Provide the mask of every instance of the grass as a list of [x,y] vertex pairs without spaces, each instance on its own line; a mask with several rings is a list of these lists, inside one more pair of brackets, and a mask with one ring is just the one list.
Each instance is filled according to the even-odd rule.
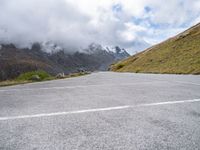
[[[31,83],[35,82],[39,82],[53,80],[57,80],[59,79],[55,77],[50,75],[46,72],[41,70],[37,71],[35,71],[24,73],[18,76],[16,79],[3,81],[0,82],[0,87],[9,86],[23,84]],[[73,73],[65,76],[63,79],[68,78],[77,77],[87,75],[91,73],[87,72],[82,72],[80,73]],[[39,79],[41,80],[37,81],[32,80],[32,76],[35,76],[33,75],[37,75],[41,78]]]
[[41,81],[52,79],[52,76],[47,73],[47,72],[40,70],[38,71],[34,71],[21,74],[20,76],[16,78],[16,81],[33,81],[32,78],[32,77],[36,75],[37,77],[38,75],[40,79],[38,80]]
[[120,62],[116,67],[117,69],[121,69],[126,65],[124,64],[120,64]]
[[5,81],[1,81],[0,83],[0,87],[9,86],[21,84],[31,83],[31,81],[21,81],[11,80],[7,80]]
[[200,24],[196,25],[198,26],[193,27],[190,29],[175,37],[169,39],[144,51],[125,60],[119,62],[111,66],[111,70],[113,71],[122,72],[126,72],[149,73],[157,73],[180,74],[200,74]]

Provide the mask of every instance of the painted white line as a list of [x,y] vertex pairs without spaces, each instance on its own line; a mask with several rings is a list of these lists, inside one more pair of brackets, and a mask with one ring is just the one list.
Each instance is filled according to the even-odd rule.
[[189,82],[177,81],[173,81],[173,82],[185,84],[188,84],[200,86],[200,84]]
[[189,100],[175,101],[162,102],[154,103],[146,104],[142,104],[138,105],[139,107],[144,106],[152,106],[165,105],[177,104],[184,103],[189,103],[200,102],[200,99],[192,99],[194,100]]
[[103,108],[91,109],[90,109],[74,111],[62,112],[51,113],[45,114],[26,115],[20,116],[4,117],[0,117],[0,121],[15,120],[19,119],[36,118],[46,117],[57,116],[68,115],[73,114],[77,114],[93,112],[110,111],[115,110],[119,110],[131,108],[142,107],[152,106],[167,105],[178,104],[185,103],[189,103],[200,102],[200,99],[194,99],[192,100],[175,101],[162,102],[154,103],[145,104],[133,105],[120,106],[114,107]]
[[65,115],[74,114],[78,114],[92,112],[97,112],[104,111],[117,110],[130,108],[130,106],[119,106],[117,107],[110,107],[106,108],[90,109],[82,110],[74,111],[64,112],[60,112],[45,114],[28,115],[19,116],[7,117],[0,117],[0,121],[11,120],[21,119],[32,118],[39,118],[43,117],[58,116]]
[[150,84],[153,82],[141,82],[143,83],[139,82],[141,83],[134,83],[118,84],[106,84],[90,85],[83,85],[71,86],[55,87],[37,88],[33,88],[27,89],[21,88],[15,89],[17,88],[10,89],[0,90],[0,92],[4,92],[19,91],[27,91],[40,90],[44,90],[59,89],[68,89],[81,88],[94,87],[98,87],[113,86],[123,86],[132,85],[136,85],[140,84],[138,85],[145,84]]
[[[25,88],[27,89],[23,88],[17,88],[19,89],[14,88],[10,89],[4,89],[6,90],[2,89],[2,91],[0,88],[0,92],[5,92],[20,91],[27,91],[40,90],[44,90],[59,89],[69,89],[80,88],[95,87],[113,86],[120,86],[135,85],[147,84],[156,83],[154,80],[154,82],[150,81],[152,82],[133,83],[117,84],[105,84],[89,85],[83,85],[71,86],[55,87],[48,87],[44,88],[46,87],[40,88],[29,88],[31,89]],[[186,84],[187,84],[193,85],[200,86],[200,84],[198,84],[190,82],[174,81],[173,82],[177,83]],[[160,83],[164,83],[169,82],[167,83],[172,83],[172,81],[159,80],[157,80],[159,84]],[[31,83],[34,84],[38,84],[36,83]],[[42,84],[41,82],[40,84]]]

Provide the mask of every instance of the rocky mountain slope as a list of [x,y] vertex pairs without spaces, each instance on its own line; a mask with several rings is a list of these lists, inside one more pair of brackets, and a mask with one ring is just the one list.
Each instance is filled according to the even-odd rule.
[[68,53],[65,49],[63,49],[55,44],[51,43],[46,43],[42,44],[36,43],[32,45],[32,48],[28,49],[29,48],[21,49],[16,47],[12,44],[1,44],[0,49],[0,80],[12,79],[16,77],[20,74],[28,71],[39,70],[44,70],[53,75],[60,73],[67,73],[65,74],[76,72],[80,70],[92,71],[103,70],[107,70],[109,65],[114,62],[125,58],[129,56],[129,55],[125,50],[118,47],[113,48],[116,50],[112,51],[109,48],[105,49],[101,45],[97,44],[92,44],[87,48],[79,52],[79,51],[72,53],[73,52]]
[[148,49],[144,51],[119,62],[111,66],[111,70],[113,71],[124,72],[131,72],[154,73],[163,73],[186,74],[200,74],[200,23],[199,23],[182,33],[163,42]]

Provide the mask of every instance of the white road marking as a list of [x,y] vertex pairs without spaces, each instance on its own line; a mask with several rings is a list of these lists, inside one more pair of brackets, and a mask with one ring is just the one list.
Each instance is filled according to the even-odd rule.
[[[141,83],[133,83],[117,84],[105,84],[89,85],[83,85],[71,86],[55,87],[51,87],[37,88],[33,88],[27,89],[21,88],[15,89],[17,88],[10,89],[0,90],[0,92],[5,92],[20,91],[27,91],[40,90],[44,90],[59,89],[72,89],[81,88],[94,87],[98,87],[113,86],[121,86],[132,85],[136,85],[140,84],[138,85],[145,84],[150,84],[153,82],[141,82],[143,83],[139,82]],[[160,81],[159,82],[160,84]]]
[[200,86],[200,84],[195,83],[191,82],[187,82],[179,81],[173,81],[173,82],[185,84],[188,84]]
[[[35,88],[29,88],[23,89],[25,88],[20,88],[4,89],[0,89],[0,92],[5,92],[20,91],[27,91],[40,90],[44,90],[59,89],[68,89],[81,88],[94,87],[115,86],[119,86],[134,85],[148,84],[155,83],[155,80],[154,82],[150,81],[152,82],[145,82],[133,83],[117,84],[105,84],[89,85],[85,85],[69,86],[65,86],[51,87]],[[175,83],[190,84],[193,85],[200,86],[200,84],[190,82],[174,81],[156,80],[159,82],[157,83],[168,83],[166,82],[170,83],[174,82]],[[40,83],[30,83],[33,84],[42,84],[42,82]]]
[[19,119],[34,118],[46,117],[55,116],[67,115],[72,114],[77,114],[91,112],[98,112],[103,111],[118,110],[123,109],[130,108],[130,106],[119,106],[117,107],[110,107],[106,108],[90,109],[82,110],[74,111],[64,112],[60,112],[45,114],[28,115],[19,116],[7,117],[0,117],[0,121],[11,120]]
[[192,100],[173,101],[164,102],[152,103],[146,104],[130,105],[122,106],[112,107],[104,108],[90,109],[74,111],[62,112],[51,113],[45,114],[26,115],[20,116],[4,117],[0,117],[0,121],[13,120],[19,119],[34,118],[48,117],[53,116],[59,116],[64,115],[77,114],[93,112],[109,111],[114,110],[119,110],[131,108],[142,107],[152,106],[167,105],[175,104],[188,103],[200,102],[200,99],[194,99]]
[[175,101],[161,102],[155,103],[145,104],[137,105],[140,106],[152,106],[165,105],[175,104],[184,103],[189,103],[200,102],[200,99],[192,99],[194,100],[189,100]]
[[164,81],[163,82],[173,83],[177,83],[181,84],[179,83],[183,84],[187,84],[188,86],[188,84],[193,85],[200,86],[200,84],[192,82],[179,81],[175,81],[171,80],[172,81],[160,79],[152,79],[156,81],[162,81],[160,82]]

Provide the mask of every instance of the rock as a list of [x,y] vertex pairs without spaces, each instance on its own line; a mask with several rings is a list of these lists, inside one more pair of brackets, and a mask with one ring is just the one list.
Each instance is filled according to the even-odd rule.
[[31,78],[32,81],[40,81],[42,79],[38,76],[40,75],[32,75]]
[[79,68],[78,71],[79,73],[83,73],[86,72],[84,68]]
[[65,78],[65,74],[64,73],[60,73],[56,75],[56,78],[60,79]]

